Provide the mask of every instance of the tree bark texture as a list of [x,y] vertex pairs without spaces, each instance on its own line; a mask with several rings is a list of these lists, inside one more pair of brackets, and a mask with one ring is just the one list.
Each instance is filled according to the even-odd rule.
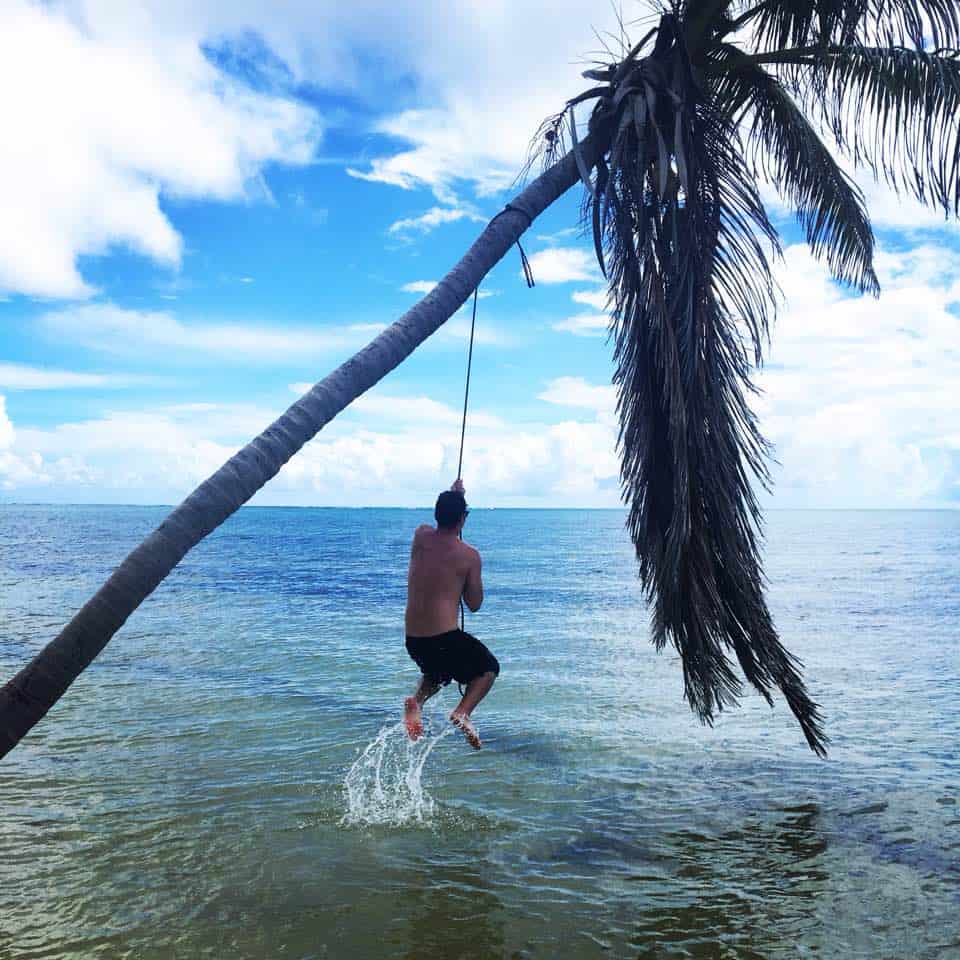
[[[6,755],[26,734],[46,714],[131,615],[189,551],[265,485],[323,427],[354,400],[378,382],[451,317],[539,214],[579,180],[574,155],[567,154],[511,201],[510,207],[490,222],[466,254],[429,294],[349,360],[321,381],[189,495],[123,562],[61,632],[0,690],[0,758]],[[588,137],[579,148],[586,152],[594,149]]]

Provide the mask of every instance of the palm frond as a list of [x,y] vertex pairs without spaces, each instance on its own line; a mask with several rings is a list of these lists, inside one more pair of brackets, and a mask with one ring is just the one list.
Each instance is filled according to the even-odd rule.
[[867,165],[877,177],[882,178],[896,190],[907,189],[923,203],[938,205],[948,215],[960,215],[960,53],[945,55],[897,47],[871,47],[851,45],[826,49],[809,68],[797,91],[811,110],[818,110],[841,149],[848,153],[857,165]]
[[960,45],[960,12],[955,0],[767,0],[743,4],[739,15],[756,12],[751,18],[758,48],[770,50],[817,45],[843,45],[857,42],[880,45],[911,45],[922,50],[929,42],[935,47],[955,47]]
[[892,0],[870,0],[870,28],[864,34],[866,41],[884,45],[902,45],[909,43],[920,49],[926,47],[928,41],[934,47],[954,47],[960,44],[960,10],[955,0]]
[[861,190],[846,175],[783,85],[736,48],[724,43],[714,53],[718,67],[715,91],[717,106],[737,123],[747,120],[747,151],[755,170],[760,171],[794,209],[815,257],[825,258],[834,277],[875,295],[879,293],[879,284],[873,266],[874,237]]
[[585,202],[607,261],[613,309],[622,481],[642,583],[652,606],[653,641],[659,649],[671,641],[682,656],[686,698],[705,723],[737,699],[742,687],[726,652],[733,650],[747,679],[770,701],[773,687],[781,688],[812,749],[823,755],[826,741],[819,710],[805,691],[798,664],[779,641],[765,602],[760,561],[760,516],[751,476],[768,483],[767,448],[749,405],[751,356],[759,360],[776,301],[765,244],[778,250],[775,231],[766,216],[733,121],[714,107],[695,79],[686,50],[667,15],[662,21],[654,52],[618,78],[594,109],[590,131],[610,143]]
[[747,4],[756,14],[752,21],[757,49],[778,50],[791,47],[798,48],[822,42],[845,43],[854,39],[857,31],[868,11],[871,0],[767,0],[765,2]]

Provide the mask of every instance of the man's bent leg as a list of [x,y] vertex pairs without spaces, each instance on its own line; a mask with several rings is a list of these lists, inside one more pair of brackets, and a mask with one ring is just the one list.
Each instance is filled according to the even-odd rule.
[[404,721],[409,738],[415,741],[423,734],[421,705],[439,690],[440,685],[426,676],[422,676],[414,696],[406,698],[404,705]]
[[460,703],[451,714],[451,721],[463,731],[469,743],[476,749],[480,749],[481,741],[477,732],[470,721],[470,714],[491,689],[496,678],[496,674],[492,671],[488,671],[483,674],[474,678],[468,683],[463,697]]

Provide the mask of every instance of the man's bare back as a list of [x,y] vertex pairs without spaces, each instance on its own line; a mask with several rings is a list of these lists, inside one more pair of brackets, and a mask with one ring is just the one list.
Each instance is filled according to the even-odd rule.
[[480,641],[457,627],[459,605],[461,598],[473,613],[480,609],[483,599],[480,555],[477,550],[459,539],[468,514],[462,482],[458,480],[449,491],[439,495],[435,510],[436,528],[422,524],[414,533],[408,576],[408,598],[405,617],[407,651],[421,669],[423,675],[414,695],[404,701],[404,718],[408,734],[414,741],[422,735],[421,707],[425,701],[453,679],[466,684],[466,691],[450,718],[464,733],[472,746],[479,749],[481,741],[470,719],[470,712],[490,690],[500,669],[498,661]]
[[456,533],[423,525],[416,529],[412,546],[408,576],[408,594],[405,621],[407,635],[422,637],[436,636],[456,628],[461,595],[472,612],[478,610],[482,602],[481,560],[477,550],[457,537]]

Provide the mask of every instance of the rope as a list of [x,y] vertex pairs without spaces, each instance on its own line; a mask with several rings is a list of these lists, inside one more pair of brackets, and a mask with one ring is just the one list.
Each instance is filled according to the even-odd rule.
[[[468,361],[465,386],[457,476],[457,480],[462,480],[462,470],[466,422],[472,366],[472,359],[479,287],[476,287],[473,294],[472,314],[468,353]],[[522,268],[528,289],[533,288],[535,284],[529,260],[518,238],[516,243],[520,253]],[[532,225],[533,218],[529,212],[518,205],[512,204],[507,204],[504,209],[494,216],[491,223],[499,217],[508,212],[515,211],[526,217],[528,223],[528,227]],[[464,602],[461,595],[460,602],[460,628],[462,632],[465,627],[465,611]],[[463,686],[458,683],[462,696],[463,692]],[[462,540],[462,530],[460,535]]]
[[[528,258],[522,246],[518,237],[516,244],[519,250],[524,277],[528,288],[533,288],[535,284],[531,266]],[[524,208],[516,204],[512,204],[508,203],[500,212],[493,217],[491,223],[501,216],[508,212],[517,212],[527,218],[528,227],[533,225],[533,216]]]
[[472,364],[472,356],[474,340],[478,293],[479,288],[475,288],[473,297],[472,314],[468,355],[468,363],[466,376],[459,455],[457,475],[458,480],[462,480],[462,469],[466,420],[468,405],[469,392]]
[[[474,289],[471,325],[469,342],[467,371],[466,376],[459,455],[457,477],[458,481],[462,479],[462,469],[466,421],[472,365],[472,356],[474,340],[478,293],[479,287]],[[460,628],[463,632],[465,628],[465,613],[464,602],[461,595],[460,602]],[[462,529],[459,537],[462,539]]]

